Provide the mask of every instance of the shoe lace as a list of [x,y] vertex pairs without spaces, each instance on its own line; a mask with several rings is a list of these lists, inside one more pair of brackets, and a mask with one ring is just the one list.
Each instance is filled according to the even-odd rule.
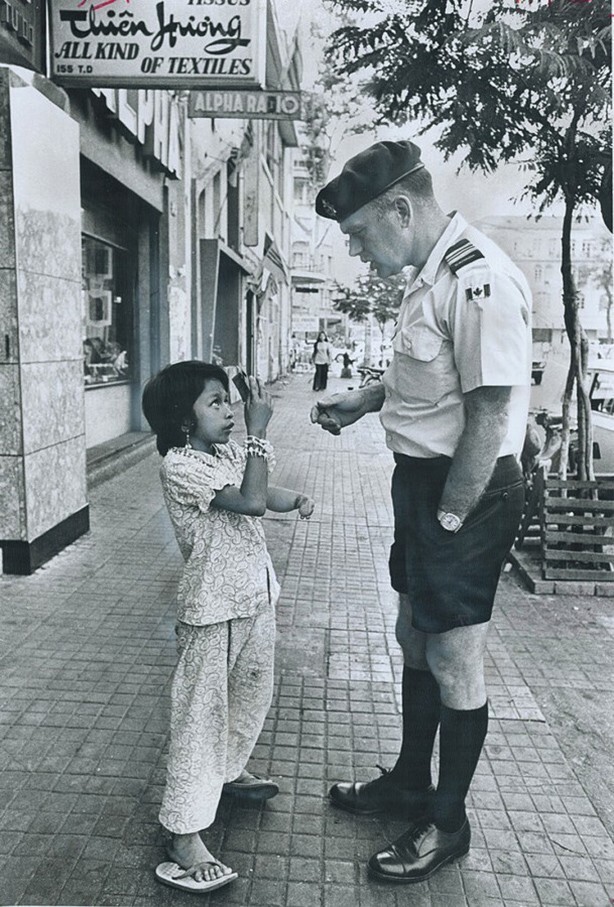
[[432,826],[432,821],[426,818],[423,818],[415,823],[409,830],[409,840],[415,842],[421,838],[428,830]]

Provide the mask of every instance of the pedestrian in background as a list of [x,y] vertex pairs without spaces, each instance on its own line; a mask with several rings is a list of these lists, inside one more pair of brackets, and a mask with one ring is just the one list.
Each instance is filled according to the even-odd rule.
[[193,360],[167,366],[147,383],[143,396],[143,411],[157,437],[157,450],[164,457],[160,471],[165,501],[185,563],[178,591],[177,635],[179,658],[172,682],[170,746],[160,821],[169,834],[167,849],[170,860],[156,867],[156,877],[163,883],[192,892],[205,892],[230,883],[238,875],[212,855],[198,833],[213,823],[222,793],[250,799],[265,800],[279,793],[277,783],[250,773],[246,768],[272,699],[276,601],[279,590],[260,519],[267,508],[281,513],[297,509],[302,518],[310,517],[314,504],[306,495],[267,484],[275,459],[265,431],[272,414],[271,400],[258,380],[249,378],[249,394],[244,411],[248,438],[242,447],[229,438],[235,421],[229,398],[228,376],[221,367]]
[[342,357],[343,364],[341,374],[341,378],[352,378],[352,371],[351,367],[355,361],[350,356],[347,350],[343,352]]
[[321,330],[314,344],[311,360],[315,367],[315,371],[313,383],[313,390],[318,392],[327,388],[328,369],[332,361],[332,351],[326,333]]
[[[523,507],[523,483],[519,463],[528,413],[531,367],[530,291],[522,273],[492,241],[468,225],[458,212],[446,216],[435,200],[431,179],[413,142],[379,142],[348,161],[340,174],[322,189],[315,202],[319,215],[336,220],[349,240],[349,253],[374,267],[383,279],[407,268],[407,283],[393,341],[393,359],[381,383],[319,400],[310,417],[334,435],[369,412],[378,412],[396,463],[392,483],[395,529],[390,558],[391,583],[400,596],[396,634],[404,656],[402,691],[403,731],[400,753],[393,770],[367,783],[337,783],[329,791],[333,805],[363,815],[399,810],[412,824],[398,840],[370,858],[369,869],[376,878],[398,882],[422,882],[445,864],[469,852],[471,834],[464,804],[487,733],[488,713],[484,674],[486,636],[502,564],[514,539]],[[431,759],[438,726],[441,732],[438,789],[431,787]]]

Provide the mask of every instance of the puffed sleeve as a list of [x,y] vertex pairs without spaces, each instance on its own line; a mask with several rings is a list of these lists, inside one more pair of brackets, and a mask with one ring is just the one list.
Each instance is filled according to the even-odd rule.
[[530,325],[531,303],[528,291],[510,275],[499,273],[484,262],[479,262],[459,275],[452,322],[454,355],[464,394],[480,386],[522,386],[530,384],[531,354],[531,330]]
[[173,501],[186,506],[196,507],[204,512],[208,511],[211,502],[217,492],[233,482],[225,463],[221,460],[217,462],[212,458],[205,459],[179,451],[171,451],[164,459],[160,473],[164,494]]

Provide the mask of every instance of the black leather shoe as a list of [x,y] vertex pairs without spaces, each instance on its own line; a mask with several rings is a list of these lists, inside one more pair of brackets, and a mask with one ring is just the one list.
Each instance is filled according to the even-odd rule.
[[384,813],[400,814],[411,821],[422,818],[427,810],[434,793],[433,786],[423,791],[409,791],[398,786],[391,778],[391,773],[381,769],[383,776],[368,782],[342,782],[334,784],[329,791],[329,798],[333,805],[358,815],[374,815]]
[[470,848],[471,832],[467,818],[457,833],[447,833],[440,830],[432,823],[427,820],[416,823],[386,849],[373,855],[368,862],[368,868],[371,875],[382,880],[400,883],[417,883],[428,879],[441,867],[467,854]]

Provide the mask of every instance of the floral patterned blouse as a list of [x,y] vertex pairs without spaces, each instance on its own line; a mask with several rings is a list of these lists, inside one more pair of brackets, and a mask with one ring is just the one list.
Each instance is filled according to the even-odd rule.
[[[239,514],[210,505],[217,491],[229,485],[241,486],[246,463],[246,451],[233,441],[214,447],[214,454],[183,448],[171,448],[164,458],[160,473],[166,505],[185,564],[178,591],[178,620],[194,625],[205,625],[254,615],[269,597],[275,602],[279,593],[279,587],[267,548],[261,518]],[[274,465],[273,456],[269,460],[269,473]]]

